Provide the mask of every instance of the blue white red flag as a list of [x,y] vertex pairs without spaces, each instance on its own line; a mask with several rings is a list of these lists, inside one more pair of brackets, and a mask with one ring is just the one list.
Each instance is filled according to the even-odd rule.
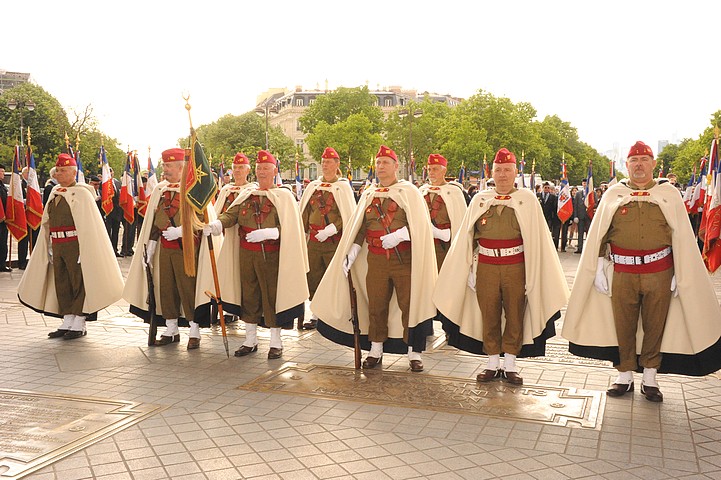
[[26,199],[26,215],[27,223],[35,230],[40,226],[44,210],[36,169],[34,154],[29,144],[26,155],[28,171]]
[[13,168],[10,184],[10,191],[6,203],[5,209],[6,217],[5,222],[9,231],[16,240],[21,241],[27,234],[27,223],[22,188],[22,180],[20,162],[20,147],[16,145],[14,153]]

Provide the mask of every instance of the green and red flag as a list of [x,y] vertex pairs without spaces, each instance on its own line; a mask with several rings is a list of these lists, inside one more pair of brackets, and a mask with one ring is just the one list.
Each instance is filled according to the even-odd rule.
[[215,196],[217,192],[217,186],[208,160],[200,143],[198,142],[196,133],[194,129],[191,130],[191,146],[189,154],[185,183],[186,182],[187,201],[197,213],[203,213],[207,206]]

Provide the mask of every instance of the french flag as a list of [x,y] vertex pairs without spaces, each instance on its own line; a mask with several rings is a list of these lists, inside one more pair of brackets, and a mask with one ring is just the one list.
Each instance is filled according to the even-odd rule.
[[7,198],[6,210],[6,219],[5,221],[9,231],[16,240],[21,241],[27,234],[27,223],[22,188],[22,181],[20,163],[20,148],[16,144],[15,149],[13,165],[13,171],[10,184],[10,194]]
[[102,168],[101,202],[102,209],[107,216],[113,211],[113,198],[116,193],[105,151],[104,146],[101,146],[100,151],[100,157]]
[[128,151],[124,173],[122,179],[119,200],[119,204],[123,210],[124,214],[124,219],[129,223],[134,223],[134,211],[135,205],[133,193],[133,183],[130,168],[131,168],[132,154]]
[[26,205],[26,214],[27,222],[33,230],[38,229],[41,223],[44,209],[37,175],[34,155],[31,148],[28,146],[27,157],[28,175],[27,182]]

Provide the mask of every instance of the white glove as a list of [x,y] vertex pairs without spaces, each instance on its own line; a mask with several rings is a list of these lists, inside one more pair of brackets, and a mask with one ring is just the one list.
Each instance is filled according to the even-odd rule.
[[344,260],[343,265],[343,271],[346,277],[348,277],[349,272],[352,265],[355,261],[361,249],[360,245],[354,243],[350,248]]
[[573,219],[574,223],[578,224],[579,223],[579,219],[580,218],[576,217]]
[[153,262],[153,258],[157,245],[157,241],[153,240],[150,240],[147,244],[146,250],[147,254],[147,258],[146,263],[148,266],[152,266]]
[[440,229],[438,228],[434,225],[432,225],[433,235],[434,238],[440,240],[444,242],[448,242],[450,239],[451,233],[450,229]]
[[673,297],[677,297],[679,292],[678,291],[675,275],[673,275],[671,280],[671,284],[670,289],[673,293]]
[[323,242],[332,236],[338,233],[338,231],[335,224],[331,223],[323,229],[316,234],[316,238],[319,242]]
[[475,293],[476,289],[476,275],[474,275],[474,271],[475,270],[471,269],[468,276],[467,283],[468,287],[472,289]]
[[182,237],[182,225],[177,227],[171,226],[162,232],[163,237],[168,241],[173,241],[178,239]]
[[382,241],[382,245],[385,250],[394,248],[403,241],[410,241],[408,228],[405,226],[395,231],[380,237]]
[[246,234],[246,239],[248,242],[255,243],[261,242],[267,240],[277,240],[279,237],[279,232],[278,228],[274,227],[272,228],[263,228],[255,230]]
[[208,224],[203,227],[203,235],[206,236],[212,235],[217,236],[221,234],[223,230],[223,226],[221,220],[215,220]]
[[597,261],[597,269],[594,281],[594,286],[598,292],[604,294],[608,295],[609,291],[608,284],[608,280],[606,277],[604,269],[604,257],[599,257]]

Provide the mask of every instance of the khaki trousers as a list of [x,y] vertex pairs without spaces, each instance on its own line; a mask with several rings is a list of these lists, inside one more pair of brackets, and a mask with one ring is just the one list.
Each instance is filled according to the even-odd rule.
[[309,297],[312,301],[315,292],[333,257],[337,248],[337,242],[333,242],[329,239],[324,242],[309,241],[307,245],[308,249],[309,270],[307,277],[309,292]]
[[277,327],[275,307],[276,303],[279,266],[279,251],[267,251],[264,258],[262,251],[256,251],[241,249],[240,258],[240,266],[242,302],[242,320],[247,323],[258,324],[262,317],[266,326],[270,328]]
[[[79,241],[72,241],[70,242],[53,244],[53,272],[60,315],[81,315],[84,313],[95,313],[93,312],[83,312],[84,303],[86,292],[85,293],[81,264],[78,263],[79,253]],[[89,258],[84,260],[89,262],[93,260]]]
[[389,256],[369,253],[367,258],[368,266],[366,281],[369,303],[369,326],[368,337],[371,342],[383,342],[388,339],[388,324],[389,306],[394,289],[402,313],[403,339],[407,344],[411,288],[411,250],[401,252],[402,265],[393,250]]
[[[639,362],[641,367],[658,369],[662,363],[660,349],[672,293],[670,290],[671,280],[674,274],[674,269],[670,268],[662,272],[641,274],[614,272],[612,286],[612,305],[620,355],[620,364],[616,366],[618,371],[633,371],[637,369]],[[639,312],[642,320],[643,336],[640,358],[637,364],[636,336],[639,320]]]
[[[523,319],[525,311],[525,264],[521,263],[510,265],[494,265],[482,263],[478,263],[476,282],[476,296],[481,311],[483,324],[483,350],[488,356],[503,353],[518,355],[521,349],[523,340]],[[502,332],[501,315],[505,311],[505,327]]]
[[195,298],[196,278],[186,275],[184,269],[183,250],[166,248],[159,244],[160,303],[164,319],[178,319],[181,315],[181,303],[185,319],[189,322],[194,320]]

